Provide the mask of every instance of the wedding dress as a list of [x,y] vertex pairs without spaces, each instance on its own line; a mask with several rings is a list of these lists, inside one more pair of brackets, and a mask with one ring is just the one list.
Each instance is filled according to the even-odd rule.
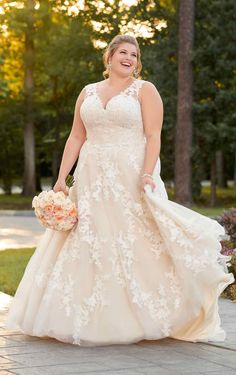
[[59,232],[47,229],[29,262],[11,304],[5,323],[5,328],[18,330],[26,334],[41,337],[53,337],[61,341],[84,346],[134,343],[144,339],[153,340],[168,337],[192,342],[203,341],[223,341],[227,335],[222,327],[218,310],[218,296],[234,279],[233,274],[228,272],[226,262],[230,259],[220,253],[220,236],[224,234],[224,228],[215,221],[169,200],[160,173],[160,160],[157,161],[153,175],[157,187],[153,192],[150,185],[145,185],[145,192],[141,192],[140,181],[144,159],[146,140],[144,134],[140,103],[138,99],[138,92],[144,81],[135,79],[129,87],[110,99],[105,109],[97,91],[97,83],[87,84],[85,98],[80,110],[81,117],[86,128],[87,138],[82,146],[74,176],[75,182],[70,191],[70,197],[78,205],[79,223],[69,232]]

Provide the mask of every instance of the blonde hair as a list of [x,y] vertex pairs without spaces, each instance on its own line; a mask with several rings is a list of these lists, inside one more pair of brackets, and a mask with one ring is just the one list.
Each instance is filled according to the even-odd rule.
[[135,37],[125,34],[127,35],[116,35],[111,41],[106,48],[106,49],[103,55],[103,62],[106,69],[107,70],[103,71],[103,77],[108,79],[109,75],[109,70],[107,66],[110,58],[110,56],[111,58],[121,43],[129,43],[135,46],[137,50],[137,65],[136,69],[137,75],[136,73],[136,78],[138,78],[142,69],[141,56],[139,45]]

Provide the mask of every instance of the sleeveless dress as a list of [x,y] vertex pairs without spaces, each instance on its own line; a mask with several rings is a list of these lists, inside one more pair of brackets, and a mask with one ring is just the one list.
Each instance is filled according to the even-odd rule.
[[226,334],[222,327],[218,310],[218,296],[234,279],[233,274],[228,272],[226,263],[230,258],[221,254],[220,236],[224,234],[224,228],[213,220],[169,200],[160,173],[160,161],[158,158],[153,174],[157,187],[153,192],[149,184],[145,185],[145,192],[141,192],[140,181],[144,159],[146,143],[138,94],[144,80],[134,80],[128,88],[111,98],[104,109],[97,91],[97,83],[87,84],[85,98],[79,111],[87,132],[87,138],[82,146],[74,176],[75,182],[69,193],[72,200],[76,202],[79,213],[79,223],[70,231],[61,233],[47,228],[26,268],[21,281],[11,303],[5,323],[5,328],[17,330],[29,335],[41,337],[54,337],[60,341],[85,346],[134,343],[144,339],[153,340],[168,337],[192,342],[203,341],[224,341]]

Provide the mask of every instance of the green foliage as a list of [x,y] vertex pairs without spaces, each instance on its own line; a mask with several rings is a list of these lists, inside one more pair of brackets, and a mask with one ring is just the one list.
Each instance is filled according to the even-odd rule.
[[177,11],[177,1],[171,0],[173,1],[156,1],[156,7],[152,9],[152,11],[148,12],[150,21],[156,19],[165,20],[167,27],[163,27],[160,31],[157,27],[152,39],[142,47],[143,76],[143,78],[149,80],[155,84],[162,98],[164,106],[164,121],[162,131],[162,146],[161,150],[162,172],[162,176],[164,180],[172,180],[174,172],[174,141],[176,117],[177,95],[177,37],[177,20],[178,16]]
[[196,3],[196,16],[195,47],[193,56],[194,70],[194,82],[195,80],[194,92],[195,104],[194,102],[195,134],[196,142],[201,152],[204,161],[205,169],[209,169],[209,164],[212,158],[214,158],[216,150],[221,150],[230,155],[231,159],[230,163],[232,172],[233,168],[233,156],[236,146],[235,115],[233,110],[236,97],[236,79],[234,59],[236,51],[236,39],[234,14],[236,13],[236,4],[234,0],[224,1],[216,0],[212,1],[200,0]]
[[69,175],[67,176],[65,182],[66,180],[66,184],[69,188],[73,186],[74,182],[74,177],[75,176]]
[[[195,203],[192,208],[198,212],[207,216],[214,217],[218,216],[222,214],[224,210],[235,206],[236,200],[236,186],[230,186],[226,188],[222,188],[218,187],[217,188],[218,203],[216,207],[210,207],[210,186],[201,186],[201,192],[200,196],[196,199]],[[169,199],[174,200],[174,193],[173,188],[168,188],[167,184],[167,188]]]
[[[22,120],[20,103],[17,102],[9,98],[7,98],[3,103],[0,101],[0,144],[5,147],[0,147],[0,175],[2,178],[2,186],[6,193],[11,194],[11,190],[12,182],[13,178],[22,174],[23,173],[22,162],[23,153],[22,134]],[[11,109],[11,116],[9,113],[9,109]]]
[[230,237],[230,241],[234,244],[232,245],[236,247],[236,208],[232,208],[224,212],[218,220],[221,225],[223,225],[226,231],[227,235],[231,236]]
[[[138,39],[141,49],[143,66],[142,77],[154,83],[161,95],[164,103],[164,119],[161,154],[162,166],[162,176],[165,181],[172,181],[174,172],[174,143],[177,96],[178,0],[141,0],[135,5],[128,7],[118,0],[114,0],[113,5],[107,0],[101,1],[99,6],[92,0],[85,0],[85,8],[76,13],[70,13],[70,5],[74,4],[73,0],[66,2],[55,0],[46,1],[42,0],[39,8],[34,10],[34,30],[32,35],[34,43],[34,114],[36,135],[37,176],[52,176],[55,181],[64,145],[72,124],[74,108],[77,96],[83,87],[88,83],[103,79],[102,47],[95,43],[108,43],[115,34],[141,29],[142,25],[148,25],[148,31],[154,34],[148,38],[139,35]],[[223,150],[226,163],[226,177],[232,179],[233,163],[233,153],[235,149],[235,117],[233,109],[236,95],[234,62],[235,48],[235,25],[232,14],[235,14],[236,3],[232,0],[225,2],[218,0],[199,0],[196,4],[195,46],[193,55],[194,71],[194,142],[192,151],[193,177],[193,195],[196,201],[200,200],[201,191],[200,180],[208,178],[211,159],[217,149]],[[1,49],[0,58],[0,142],[7,147],[0,149],[0,175],[4,180],[4,188],[10,194],[13,177],[23,175],[23,129],[25,120],[24,99],[24,34],[28,19],[26,7],[20,9],[10,5],[10,0],[4,2],[5,14],[0,15],[0,23],[7,27],[7,35],[2,30],[0,34]],[[158,28],[163,20],[167,27]]]
[[[236,187],[234,186],[230,186],[226,188],[217,188],[218,206],[225,208],[229,208],[235,205],[236,199]],[[209,206],[210,204],[210,196],[211,192],[210,190],[210,186],[203,186],[201,190],[201,194],[198,199],[197,198],[195,202],[200,206]]]
[[225,296],[233,300],[236,300],[236,208],[231,208],[230,210],[224,211],[222,215],[217,218],[218,222],[225,228],[225,231],[229,238],[221,240],[222,247],[221,252],[225,255],[230,257],[228,264],[229,273],[230,272],[234,274],[235,282],[229,285],[224,292]]

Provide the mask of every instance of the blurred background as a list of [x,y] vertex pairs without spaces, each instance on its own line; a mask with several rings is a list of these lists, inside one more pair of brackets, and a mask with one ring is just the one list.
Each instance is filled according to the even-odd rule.
[[87,0],[42,0],[0,1],[0,201],[0,209],[26,209],[31,207],[32,197],[42,189],[50,188],[56,180],[64,145],[71,128],[75,103],[80,90],[87,84],[103,79],[102,55],[107,44],[117,34],[129,33],[137,38],[140,45],[143,68],[141,78],[153,82],[162,96],[165,109],[161,151],[162,173],[170,198],[204,213],[212,215],[233,206],[236,200],[236,134],[235,117],[236,81],[235,77],[236,27],[235,19],[236,5],[235,0],[123,0]]

